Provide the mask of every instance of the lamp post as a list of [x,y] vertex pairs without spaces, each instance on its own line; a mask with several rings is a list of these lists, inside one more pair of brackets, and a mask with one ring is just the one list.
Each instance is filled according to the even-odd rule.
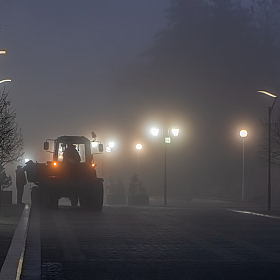
[[142,150],[142,145],[141,144],[137,144],[136,146],[137,152],[137,175],[139,179],[139,160],[140,162],[139,157],[141,156],[139,156],[141,148]]
[[[109,142],[108,145],[105,150],[107,153],[111,153],[115,145],[115,143],[113,142]],[[114,170],[114,169],[110,167],[112,166],[110,159],[108,162],[108,168],[107,168],[109,171],[110,174],[110,171],[112,171],[113,174]],[[109,169],[113,169],[111,170]]]
[[[167,157],[166,152],[167,148],[166,146],[171,143],[171,139],[169,129],[167,130],[167,134],[165,137],[163,134],[164,138],[164,206],[167,206]],[[151,131],[152,135],[156,137],[159,133],[159,129],[157,128],[152,128]],[[173,136],[176,137],[179,135],[179,130],[178,128],[174,128],[172,129],[171,129]]]
[[265,91],[259,91],[257,92],[262,93],[269,96],[273,98],[275,98],[273,104],[273,105],[268,107],[268,211],[271,211],[271,115],[275,104],[277,99],[277,96]]
[[244,181],[245,177],[245,164],[244,160],[245,158],[244,147],[245,139],[247,136],[248,135],[247,130],[241,130],[240,132],[240,136],[243,140],[243,160],[242,177],[242,201],[246,200],[245,199],[245,185]]

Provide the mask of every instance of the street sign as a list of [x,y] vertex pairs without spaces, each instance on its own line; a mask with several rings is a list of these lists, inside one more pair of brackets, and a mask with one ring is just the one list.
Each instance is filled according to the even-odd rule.
[[167,144],[171,143],[171,138],[169,137],[165,137],[165,144]]

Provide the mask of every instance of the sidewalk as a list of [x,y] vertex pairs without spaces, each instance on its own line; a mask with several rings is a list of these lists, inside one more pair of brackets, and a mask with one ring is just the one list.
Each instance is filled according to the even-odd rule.
[[10,246],[14,233],[17,227],[23,211],[24,207],[24,205],[9,204],[3,204],[1,205],[0,214],[0,271],[4,262]]

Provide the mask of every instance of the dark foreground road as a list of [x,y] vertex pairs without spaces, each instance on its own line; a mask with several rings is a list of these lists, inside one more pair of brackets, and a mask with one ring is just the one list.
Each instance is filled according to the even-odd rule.
[[220,209],[191,207],[182,209],[153,207],[140,208],[118,207],[104,207],[103,213],[92,213],[66,207],[62,207],[57,211],[42,210],[40,215],[41,227],[42,279],[187,279],[280,279],[280,220],[228,211],[226,207]]

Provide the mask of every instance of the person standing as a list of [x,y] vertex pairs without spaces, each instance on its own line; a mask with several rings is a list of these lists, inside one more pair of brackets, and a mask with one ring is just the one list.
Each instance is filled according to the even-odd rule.
[[27,183],[25,173],[24,174],[24,169],[19,165],[18,164],[16,171],[16,179],[17,197],[17,204],[22,204],[22,200],[24,189],[24,187],[26,184]]

